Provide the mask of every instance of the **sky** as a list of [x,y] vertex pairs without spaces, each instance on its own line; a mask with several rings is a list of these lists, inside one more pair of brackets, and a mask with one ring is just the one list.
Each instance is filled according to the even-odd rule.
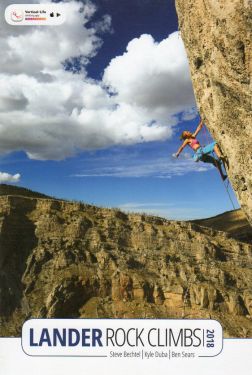
[[[2,0],[0,6],[0,50],[6,52],[1,56],[0,85],[0,182],[14,184],[60,198],[78,200],[104,207],[116,207],[128,212],[141,212],[179,220],[207,217],[232,209],[232,205],[217,171],[209,165],[193,162],[190,150],[185,150],[177,160],[172,156],[180,145],[179,136],[182,130],[194,130],[199,122],[184,45],[178,30],[174,0],[109,0],[61,1],[67,15],[64,25],[52,27],[16,27],[7,25],[3,18],[5,8],[12,1]],[[208,144],[212,139],[205,129],[199,136],[201,144]],[[230,187],[232,199],[238,204]],[[15,3],[28,3],[16,0]]]

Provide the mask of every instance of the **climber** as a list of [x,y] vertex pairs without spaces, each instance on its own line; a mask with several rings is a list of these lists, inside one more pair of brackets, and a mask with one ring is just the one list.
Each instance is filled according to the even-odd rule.
[[[215,141],[209,144],[204,147],[202,147],[196,137],[203,127],[203,121],[201,120],[194,134],[189,131],[183,131],[181,135],[180,139],[185,141],[183,143],[174,156],[177,158],[186,146],[190,146],[193,150],[194,154],[193,158],[195,162],[201,161],[206,163],[210,163],[214,165],[218,170],[224,182],[227,177],[227,175],[223,173],[221,166],[223,162],[224,166],[227,161],[225,156],[221,152],[219,147]],[[209,154],[215,152],[217,159]]]

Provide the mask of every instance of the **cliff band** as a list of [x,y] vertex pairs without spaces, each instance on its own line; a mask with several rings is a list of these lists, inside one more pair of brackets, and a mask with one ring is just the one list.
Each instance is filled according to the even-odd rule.
[[19,336],[23,322],[31,317],[50,318],[84,317],[105,318],[167,318],[171,317],[182,318],[216,318],[222,323],[226,336],[241,337],[252,337],[252,244],[236,241],[226,233],[202,227],[194,223],[170,221],[160,218],[134,214],[126,214],[119,211],[101,208],[80,203],[74,203],[53,199],[3,195],[0,200],[0,336]]

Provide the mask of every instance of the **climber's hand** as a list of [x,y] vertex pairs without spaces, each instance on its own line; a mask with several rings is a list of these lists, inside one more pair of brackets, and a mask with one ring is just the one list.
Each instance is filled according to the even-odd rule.
[[178,158],[179,154],[178,152],[171,155],[175,158]]

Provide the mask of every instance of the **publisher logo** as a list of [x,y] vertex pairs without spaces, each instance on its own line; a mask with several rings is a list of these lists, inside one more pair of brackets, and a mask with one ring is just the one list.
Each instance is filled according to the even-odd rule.
[[66,16],[65,8],[64,4],[53,3],[47,4],[41,3],[43,4],[13,4],[8,6],[5,10],[5,19],[7,23],[13,26],[56,26],[61,25],[65,22]]
[[18,9],[14,9],[11,13],[11,20],[14,22],[22,22],[24,18],[24,14],[22,10]]

